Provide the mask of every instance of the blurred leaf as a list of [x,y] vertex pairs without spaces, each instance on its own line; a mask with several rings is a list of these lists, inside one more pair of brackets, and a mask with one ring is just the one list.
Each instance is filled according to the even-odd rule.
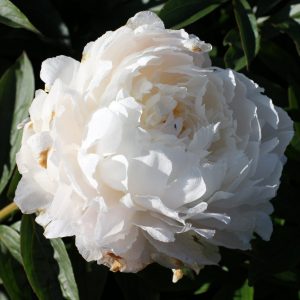
[[9,300],[9,299],[4,293],[0,291],[0,300]]
[[275,274],[273,276],[278,279],[285,282],[292,283],[297,283],[299,279],[298,278],[297,274],[295,272],[289,271],[285,271],[287,272],[283,272]]
[[265,94],[272,99],[275,104],[284,107],[286,106],[287,98],[287,94],[286,90],[283,86],[279,84],[273,79],[273,80],[259,74],[253,74],[252,72],[251,76],[251,80],[252,79],[262,87],[265,89],[264,94]]
[[259,0],[257,4],[257,10],[256,15],[260,17],[265,15],[271,10],[278,4],[283,0],[271,0],[273,1],[265,0]]
[[[13,173],[15,166],[15,156],[19,149],[22,136],[22,130],[17,130],[17,125],[25,119],[28,115],[28,109],[33,98],[34,88],[34,76],[32,66],[27,56],[24,52],[12,67],[8,69],[0,79],[0,110],[6,113],[6,106],[11,106],[14,102],[14,110],[11,122],[10,137],[10,145],[11,147],[9,157],[9,165],[4,165],[1,179],[0,180],[0,194],[6,186]],[[7,121],[8,120],[0,118],[0,123]]]
[[244,271],[240,268],[234,268],[234,269],[228,272],[227,271],[227,276],[225,276],[221,282],[221,286],[214,295],[212,299],[215,300],[230,300],[234,299],[234,297],[239,289],[243,286],[245,279],[246,275]]
[[40,34],[40,32],[32,25],[28,19],[13,3],[8,0],[0,0],[0,23],[2,23],[8,26],[15,28],[23,28],[32,31],[32,32]]
[[299,109],[300,107],[300,87],[296,84],[292,84],[294,85],[290,85],[288,89],[289,109]]
[[22,259],[20,252],[20,235],[13,229],[8,226],[4,225],[0,225],[0,244],[1,244],[7,248],[7,249],[16,260],[21,264],[23,264]]
[[221,4],[226,2],[228,0],[169,0],[163,7],[159,14],[159,15],[165,23],[166,27],[170,27],[175,26],[175,28],[181,28],[191,24],[202,18],[220,6]]
[[194,292],[195,295],[199,295],[205,293],[209,290],[210,286],[210,283],[206,283],[204,284],[198,289]]
[[33,216],[29,215],[23,215],[21,227],[21,253],[23,260],[24,268],[32,288],[37,296],[41,300],[58,300],[64,298],[58,280],[59,270],[57,263],[54,258],[54,253],[50,241],[43,236],[42,228],[35,223]]
[[224,58],[224,60],[226,67],[233,69],[237,71],[238,71],[244,68],[247,64],[247,63],[241,44],[238,32],[236,29],[231,29],[225,37],[223,41],[224,45],[229,45],[229,47],[226,52]]
[[[95,262],[87,262],[79,253],[77,248],[74,244],[74,240],[71,239],[72,242],[68,244],[68,253],[70,258],[73,263],[73,269],[75,277],[79,292],[79,298],[86,300],[97,300],[106,299],[103,295],[105,288],[108,283],[107,277],[109,272],[107,267],[103,265],[99,265]],[[114,298],[111,291],[110,292],[112,300]]]
[[[300,87],[296,84],[294,84],[289,86],[288,91],[289,107],[290,111],[288,111],[291,116],[291,112],[294,112],[294,116],[296,113],[300,114],[300,109],[299,111],[300,105]],[[292,140],[290,144],[299,154],[300,152],[300,122],[296,120],[298,119],[293,118],[294,122],[295,121],[294,125],[295,131],[295,133]]]
[[249,286],[248,281],[249,280],[246,280],[243,286],[238,290],[235,293],[233,300],[253,300],[254,298],[254,288]]
[[21,224],[21,220],[19,220],[17,221],[11,225],[10,226],[10,227],[19,233],[20,232]]
[[300,56],[300,24],[297,23],[291,20],[289,22],[289,27],[285,31],[290,37],[294,42],[299,56]]
[[281,78],[286,81],[291,81],[291,80],[300,82],[298,78],[299,68],[299,62],[295,61],[288,51],[289,50],[284,48],[273,42],[269,41],[267,42],[262,42],[260,51],[258,55],[259,59],[271,70]]
[[295,4],[293,1],[281,9],[276,13],[272,15],[266,20],[266,24],[264,24],[264,28],[270,27],[270,24],[274,28],[279,32],[286,33],[294,42],[298,53],[300,56],[300,4]]
[[289,15],[292,19],[293,18],[298,20],[296,21],[300,23],[300,5],[299,1],[292,1],[290,5]]
[[287,24],[283,27],[287,28],[285,30],[288,35],[294,40],[299,56],[300,54],[300,32],[299,34],[300,28],[300,4],[291,4],[289,8],[289,19],[287,20]]
[[21,177],[20,172],[19,174],[18,170],[16,166],[12,175],[8,188],[7,193],[7,198],[12,201],[13,200],[15,195],[15,191],[19,181],[20,181]]
[[242,47],[246,57],[248,69],[250,64],[259,50],[260,38],[258,32],[257,24],[255,16],[253,13],[249,4],[246,0],[233,0],[233,4],[234,12],[240,35]]
[[5,288],[8,294],[12,300],[17,300],[24,299],[33,300],[34,298],[23,269],[21,265],[15,259],[7,249],[2,245],[0,245],[0,275],[2,279]]
[[293,19],[290,18],[280,23],[275,23],[272,19],[270,20],[272,23],[273,27],[274,27],[280,30],[285,33],[294,41],[298,55],[300,55],[300,24]]
[[73,272],[72,265],[67,252],[65,248],[65,246],[62,240],[60,239],[51,239],[50,241],[52,246],[54,250],[54,257],[56,260],[59,266],[59,273],[58,277],[61,287],[63,295],[66,299],[75,300],[79,299],[78,291]]
[[[299,161],[293,161],[291,160],[286,163],[284,171],[288,172],[288,176],[283,176],[282,181],[276,196],[273,200],[275,210],[275,214],[276,218],[281,218],[285,220],[284,226],[279,226],[283,228],[289,224],[295,224],[300,225],[300,221],[299,217],[300,211],[300,204],[297,187],[300,180],[298,176],[300,165]],[[297,152],[298,160],[300,155]],[[297,180],[295,185],[295,179]],[[275,228],[277,231],[277,226]],[[282,270],[277,271],[281,272]],[[293,178],[293,180],[290,179]]]
[[284,226],[285,224],[285,219],[279,218],[274,217],[272,220],[274,223],[275,224],[280,226]]
[[202,1],[202,3],[203,7],[199,9],[199,11],[195,14],[173,27],[176,29],[180,29],[185,27],[189,25],[194,23],[207,15],[212,12],[219,7],[222,3],[227,2],[225,1],[207,1],[206,5],[204,2],[206,1]]
[[57,45],[61,45],[63,50],[69,49],[71,45],[69,28],[64,21],[54,2],[50,0],[25,0],[27,1],[19,0],[14,0],[18,6],[43,33],[46,38],[43,39],[44,42],[50,43],[54,43]]

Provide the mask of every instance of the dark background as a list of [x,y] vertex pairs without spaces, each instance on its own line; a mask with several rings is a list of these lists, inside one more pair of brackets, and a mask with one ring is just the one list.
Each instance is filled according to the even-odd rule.
[[[64,54],[80,60],[83,48],[88,42],[96,39],[108,30],[114,30],[122,25],[138,11],[149,9],[168,2],[162,10],[156,9],[168,28],[184,25],[186,31],[213,45],[211,58],[214,65],[224,68],[229,67],[244,73],[265,88],[265,93],[273,99],[274,103],[286,109],[295,122],[295,137],[286,152],[288,160],[283,172],[281,185],[277,197],[271,201],[275,208],[273,215],[274,231],[270,242],[264,242],[258,238],[253,240],[253,250],[244,252],[235,250],[221,249],[222,259],[220,266],[206,267],[197,276],[187,270],[187,276],[175,285],[171,281],[172,275],[171,271],[154,264],[137,274],[122,274],[108,272],[106,267],[85,262],[78,253],[71,238],[64,241],[72,263],[81,299],[168,299],[211,299],[215,300],[232,299],[292,299],[300,299],[300,207],[299,188],[300,150],[299,129],[300,113],[299,109],[300,95],[300,1],[268,0],[253,1],[239,0],[228,1],[182,0],[159,1],[117,0],[104,1],[88,0],[12,0],[42,34],[37,34],[28,30],[0,24],[0,76],[13,65],[20,55],[25,51],[33,67],[35,80],[35,89],[44,88],[38,74],[42,61],[49,57]],[[2,244],[0,234],[0,277],[4,281],[0,286],[0,299],[37,299],[34,286],[27,278],[29,271],[13,259]],[[18,174],[9,158],[12,123],[15,105],[13,101],[3,101],[5,92],[0,83],[0,127],[1,131],[0,154],[0,177],[5,164],[10,166],[14,171],[0,197],[0,210],[12,201],[15,187],[19,178]],[[49,242],[44,239],[40,228],[33,224],[31,229],[36,239],[30,251],[40,260],[40,274],[59,274],[53,258],[53,251]],[[62,299],[62,295],[54,290],[57,284],[49,275],[44,284],[52,289],[54,297],[45,293],[45,299]],[[0,222],[10,227],[21,219],[20,213],[16,213]],[[13,81],[10,86],[5,89],[15,89]],[[254,41],[251,37],[257,32],[258,36]],[[238,18],[242,15],[242,23]],[[9,273],[9,281],[5,280]],[[54,269],[49,271],[49,266]]]

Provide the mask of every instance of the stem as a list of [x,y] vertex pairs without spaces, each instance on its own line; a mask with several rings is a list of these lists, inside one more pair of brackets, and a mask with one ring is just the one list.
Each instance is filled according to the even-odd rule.
[[11,214],[19,209],[14,202],[10,204],[5,207],[1,210],[0,211],[0,222],[9,217]]

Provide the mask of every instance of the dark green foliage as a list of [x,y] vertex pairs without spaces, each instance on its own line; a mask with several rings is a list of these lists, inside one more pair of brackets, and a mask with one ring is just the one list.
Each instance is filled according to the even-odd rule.
[[[27,56],[24,52],[18,59],[15,64],[4,73],[0,79],[0,123],[3,128],[7,127],[7,132],[4,132],[4,137],[7,138],[7,142],[4,138],[0,153],[1,156],[0,161],[0,172],[2,172],[2,176],[0,180],[0,193],[3,191],[13,173],[15,165],[15,158],[16,154],[19,149],[22,135],[21,131],[17,129],[17,125],[23,121],[28,115],[28,109],[32,100],[34,89],[34,80],[32,66]],[[9,153],[8,165],[4,163]],[[13,107],[13,115],[9,110]]]
[[71,264],[63,242],[59,239],[48,240],[43,236],[42,229],[39,225],[36,224],[33,217],[29,215],[24,215],[22,218],[21,231],[21,252],[24,268],[29,281],[34,291],[38,298],[43,300],[52,299],[65,299],[74,300],[79,299]]
[[284,108],[295,122],[295,135],[286,152],[288,160],[283,172],[281,185],[276,198],[272,200],[275,209],[273,214],[274,232],[269,243],[256,238],[253,242],[253,250],[247,251],[221,249],[222,259],[220,266],[206,267],[197,275],[189,274],[176,284],[171,283],[172,272],[154,263],[137,274],[122,274],[109,272],[106,267],[87,262],[78,254],[73,238],[50,240],[44,238],[42,230],[34,221],[33,216],[23,216],[20,236],[19,227],[20,213],[5,219],[0,226],[0,300],[13,299],[38,299],[42,300],[77,299],[89,300],[106,299],[180,299],[239,300],[300,299],[300,199],[299,195],[300,177],[300,27],[300,2],[283,0],[148,0],[74,0],[70,1],[52,0],[0,0],[0,127],[1,131],[0,156],[0,210],[13,199],[16,186],[20,178],[15,166],[15,155],[19,148],[22,133],[15,128],[26,116],[35,89],[44,87],[39,78],[40,62],[49,57],[64,54],[80,59],[82,50],[87,42],[94,40],[108,30],[113,30],[122,25],[138,11],[152,9],[163,19],[167,27],[183,28],[214,46],[211,55],[213,65],[239,70],[265,88],[265,93],[272,98],[275,104]]

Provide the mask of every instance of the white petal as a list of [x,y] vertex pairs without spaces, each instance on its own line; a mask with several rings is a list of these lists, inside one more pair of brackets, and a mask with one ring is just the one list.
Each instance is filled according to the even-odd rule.
[[112,112],[106,108],[102,108],[94,113],[88,125],[88,130],[87,135],[83,143],[83,148],[87,149],[88,148],[96,144],[99,152],[104,154],[108,154],[112,153],[116,150],[119,145],[121,139],[122,129],[120,119]]
[[[182,262],[187,266],[197,271],[198,271],[201,265],[212,265],[217,264],[220,259],[217,248],[208,244],[206,244],[204,240],[200,238],[199,243],[195,239],[192,235],[188,233],[184,233],[176,236],[176,241],[169,243],[162,243],[150,238],[149,237],[149,242],[157,249],[158,253],[162,253],[166,255],[171,258],[174,258]],[[159,258],[159,255],[152,256],[155,260]],[[167,267],[173,267],[172,265],[168,264]],[[172,264],[172,260],[168,262]]]
[[79,66],[79,62],[69,57],[61,55],[53,58],[46,59],[42,64],[40,75],[41,79],[44,81],[47,86],[52,86],[55,80],[59,78],[60,79],[66,84],[70,84],[73,79],[74,78],[76,73]]
[[42,132],[31,136],[27,141],[27,143],[34,155],[38,157],[42,151],[43,152],[45,150],[50,148],[52,144],[52,139],[49,133],[50,132]]
[[152,27],[153,28],[164,29],[164,25],[160,18],[154,13],[149,11],[145,11],[137,13],[134,17],[133,17],[129,19],[126,25],[127,26],[133,29],[135,29],[141,26],[147,25]]
[[273,225],[270,217],[264,213],[263,212],[260,212],[256,213],[256,219],[255,230],[261,237],[263,239],[267,241],[270,240],[271,234],[273,229]]
[[148,155],[138,157],[133,159],[129,162],[128,175],[128,183],[129,189],[133,194],[140,195],[160,195],[165,188],[170,174],[172,170],[172,164],[170,160],[166,157],[164,153],[156,151],[150,151]]
[[95,172],[100,159],[99,155],[91,153],[84,153],[83,151],[79,151],[78,154],[78,162],[81,168],[83,173],[86,177],[91,186],[97,189],[98,185],[98,183],[94,177]]
[[51,200],[51,196],[40,188],[30,177],[23,175],[18,185],[15,193],[15,197],[14,201],[23,213],[28,213],[28,214],[36,212],[38,210],[43,209],[48,206]]
[[205,194],[206,190],[206,185],[203,179],[201,171],[198,167],[192,167],[189,172],[189,173],[184,176],[180,177],[172,182],[167,188],[163,196],[164,201],[169,207],[176,208],[201,198]]
[[163,201],[158,197],[150,196],[134,196],[134,197],[133,201],[141,207],[145,209],[146,210],[148,210],[159,213],[178,221],[182,221],[179,217],[177,212],[172,209],[171,209],[165,205]]
[[174,235],[176,231],[176,228],[172,228],[171,226],[157,218],[150,216],[145,213],[139,215],[134,218],[134,222],[136,226],[137,226],[148,233],[151,237],[157,240],[162,242],[167,243],[171,242],[175,240],[175,236]]
[[126,191],[128,187],[128,175],[127,177],[128,162],[125,156],[121,155],[115,155],[110,158],[104,159],[101,164],[100,167],[100,171],[102,180],[110,187],[119,191],[126,192]]
[[214,237],[216,230],[209,229],[205,229],[193,227],[192,230],[202,237],[208,239],[210,239]]
[[202,150],[207,150],[210,146],[212,142],[216,139],[217,131],[220,124],[221,123],[216,123],[218,124],[213,124],[209,125],[206,127],[202,127],[195,133],[191,142],[189,145],[188,149],[193,152],[198,153]]

